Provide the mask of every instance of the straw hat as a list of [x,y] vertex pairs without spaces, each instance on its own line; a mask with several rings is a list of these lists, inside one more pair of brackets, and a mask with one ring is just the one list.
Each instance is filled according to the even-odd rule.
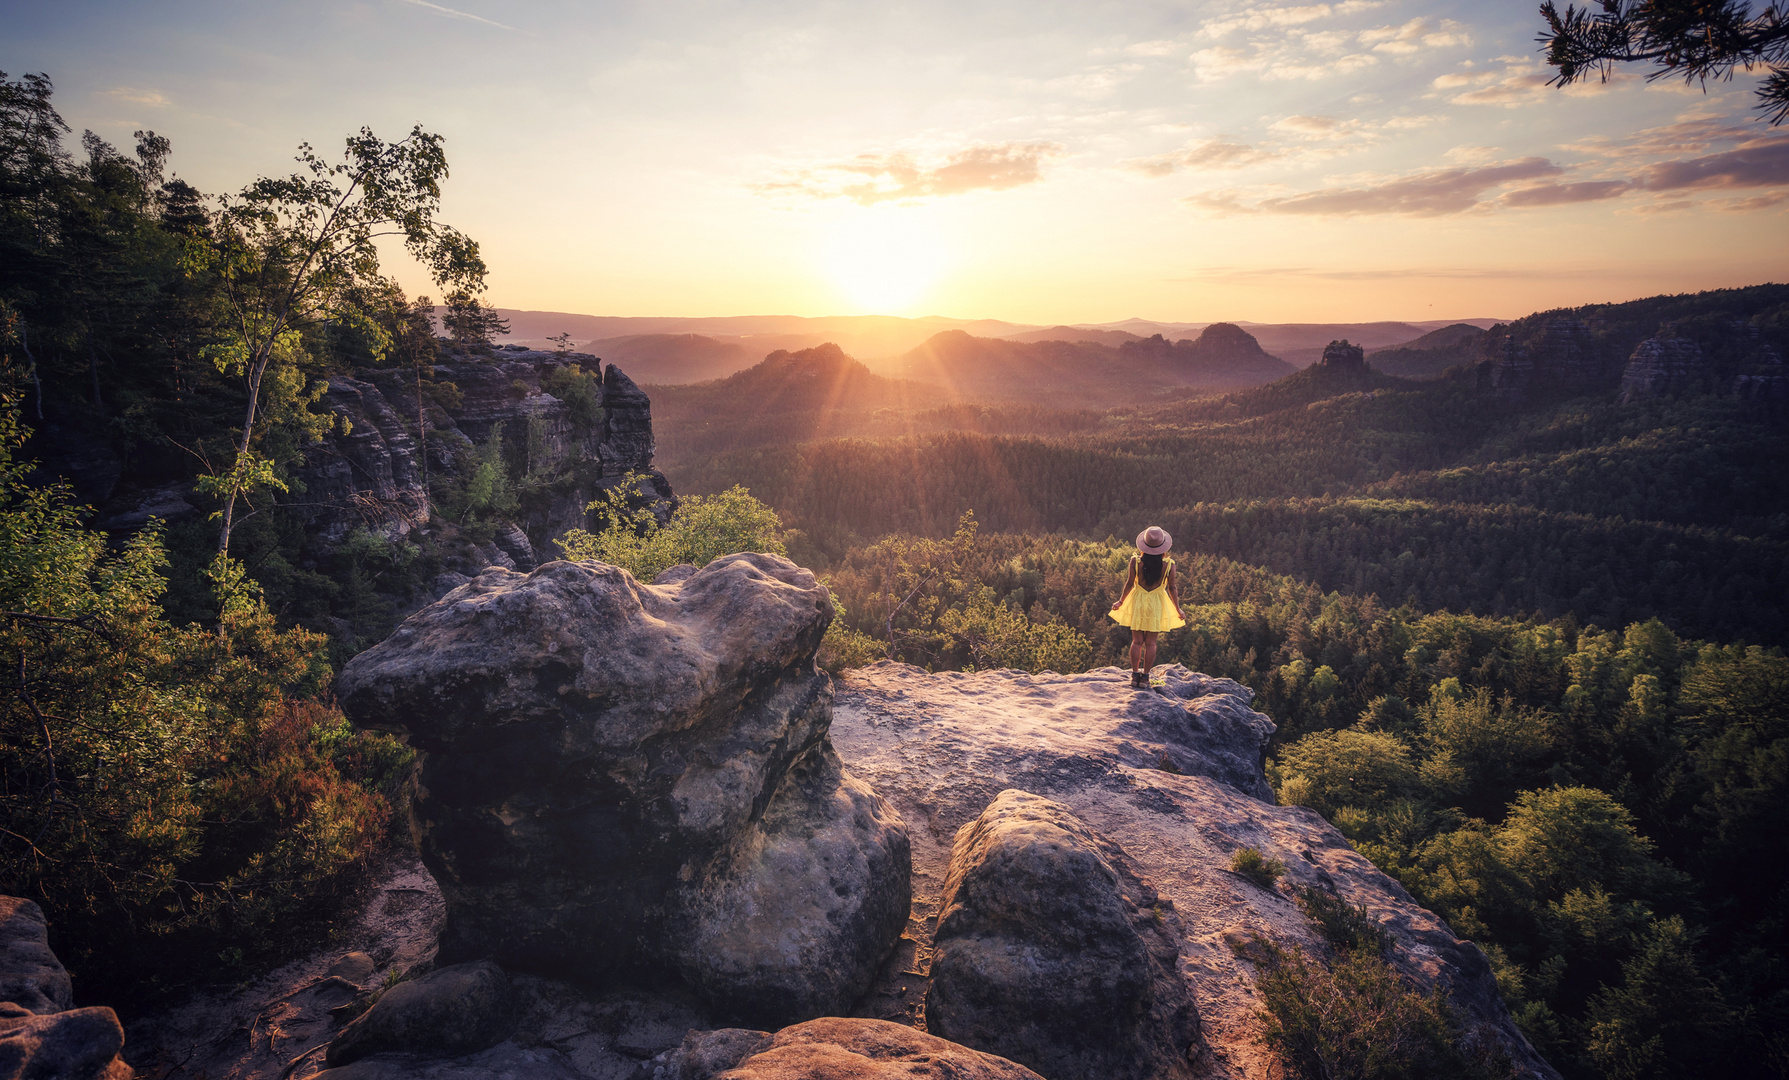
[[1172,546],[1173,541],[1171,535],[1161,528],[1156,526],[1152,526],[1139,533],[1136,539],[1136,545],[1140,551],[1146,554],[1157,555],[1167,552]]

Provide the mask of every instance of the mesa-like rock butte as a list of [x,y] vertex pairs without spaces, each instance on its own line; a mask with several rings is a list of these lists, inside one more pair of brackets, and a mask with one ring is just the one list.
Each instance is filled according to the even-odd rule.
[[[1324,956],[1328,949],[1290,898],[1290,888],[1315,885],[1363,907],[1391,938],[1390,961],[1417,987],[1447,989],[1466,1022],[1465,1038],[1508,1054],[1523,1075],[1555,1077],[1510,1021],[1487,961],[1308,809],[1274,806],[1261,768],[1272,721],[1250,709],[1247,688],[1171,667],[1160,692],[1135,693],[1122,672],[933,674],[883,661],[834,683],[814,664],[833,609],[810,573],[774,555],[735,555],[643,583],[601,563],[549,563],[526,575],[495,567],[408,620],[392,638],[351,661],[338,682],[343,707],[357,723],[399,733],[422,755],[414,806],[419,846],[448,906],[436,966],[464,983],[476,961],[602,990],[692,995],[711,1027],[642,1066],[642,1077],[781,1076],[825,1058],[891,1077],[930,1052],[861,1025],[881,1022],[953,1037],[1015,1076],[1270,1076],[1246,942],[1257,937]],[[404,1076],[405,1062],[440,1048],[337,1037],[385,1050],[346,1066],[341,1076]],[[1287,863],[1286,884],[1267,890],[1227,871],[1230,854],[1246,845]],[[1111,1047],[1066,1028],[1089,988],[1109,985]],[[1033,978],[991,958],[1017,949],[1060,977]],[[404,1030],[374,1013],[359,1026]],[[801,1027],[829,1014],[843,1027]],[[1100,942],[1079,958],[1069,940]],[[564,1061],[547,1073],[579,1075]]]

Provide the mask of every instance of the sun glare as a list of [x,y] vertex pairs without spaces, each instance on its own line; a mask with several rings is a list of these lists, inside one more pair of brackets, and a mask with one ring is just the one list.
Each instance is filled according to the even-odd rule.
[[877,314],[904,314],[925,296],[941,272],[946,254],[934,227],[913,211],[877,209],[856,213],[838,223],[830,235],[824,254],[826,270],[842,296],[863,313]]

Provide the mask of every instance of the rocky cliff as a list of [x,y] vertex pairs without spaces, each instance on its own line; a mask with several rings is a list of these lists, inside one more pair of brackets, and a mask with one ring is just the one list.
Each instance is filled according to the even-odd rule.
[[[431,885],[382,890],[441,897],[445,922],[390,923],[349,957],[309,959],[203,1023],[191,1011],[141,1025],[144,1060],[196,1060],[211,1075],[306,1078],[327,1063],[331,1080],[457,1080],[499,1074],[625,1080],[935,1077],[1076,1080],[1274,1077],[1284,1072],[1261,1039],[1268,946],[1326,959],[1334,948],[1300,907],[1310,889],[1357,911],[1385,941],[1384,959],[1411,986],[1445,992],[1461,1016],[1463,1041],[1523,1077],[1556,1078],[1511,1022],[1486,957],[1361,856],[1315,812],[1274,805],[1262,768],[1273,721],[1252,709],[1247,688],[1171,666],[1159,691],[1133,691],[1124,672],[934,674],[886,661],[833,681],[813,668],[814,650],[832,614],[828,595],[805,570],[774,556],[732,555],[701,569],[677,567],[649,586],[602,564],[551,562],[526,575],[495,568],[446,596],[349,664],[338,682],[344,708],[357,722],[399,732],[423,755],[413,809]],[[1285,866],[1277,883],[1232,872],[1233,856],[1247,847]],[[229,1037],[259,1016],[277,1016],[286,1044]],[[367,1009],[371,988],[403,978]]]
[[[434,366],[433,383],[453,385],[459,401],[443,407],[436,396],[424,400],[429,477],[454,477],[468,467],[468,452],[500,435],[514,471],[541,478],[525,496],[513,523],[525,539],[499,535],[497,564],[528,569],[534,565],[534,552],[551,552],[551,540],[587,523],[585,504],[632,472],[647,476],[641,492],[668,514],[673,498],[668,482],[652,466],[654,446],[649,399],[617,366],[607,365],[590,403],[564,402],[545,388],[555,373],[575,364],[594,373],[602,362],[588,355],[503,349],[490,358],[455,358]],[[396,539],[431,522],[421,449],[417,441],[418,389],[414,374],[403,369],[377,369],[330,377],[326,405],[347,422],[348,433],[332,435],[310,451],[296,478],[305,486],[299,513],[309,531],[326,543],[337,542],[356,526],[370,527]]]

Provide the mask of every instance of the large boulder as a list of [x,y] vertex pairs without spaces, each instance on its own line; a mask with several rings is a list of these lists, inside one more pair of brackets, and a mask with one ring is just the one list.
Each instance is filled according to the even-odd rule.
[[0,895],[0,1080],[127,1080],[134,1072],[119,1056],[125,1038],[116,1012],[108,1007],[72,1008],[72,985],[68,973],[48,945],[46,919],[34,901]]
[[598,985],[689,986],[720,1016],[770,1027],[848,1008],[900,934],[908,913],[910,858],[907,830],[883,800],[843,771],[829,739],[832,685],[813,660],[834,609],[812,574],[777,556],[739,553],[662,584],[643,585],[618,567],[553,561],[526,575],[494,568],[408,619],[388,640],[354,658],[337,681],[343,708],[356,723],[400,734],[421,756],[414,817],[423,859],[440,884],[448,913],[439,956],[444,964],[489,957],[514,970],[567,975]]
[[440,968],[414,981],[400,982],[382,994],[369,1010],[341,1030],[329,1044],[325,1056],[328,1066],[339,1066],[381,1052],[402,1052],[434,1057],[453,1057],[487,1049],[507,1038],[515,1022],[510,983],[500,966],[486,960]]
[[1172,1080],[1189,1076],[1189,1053],[1198,1039],[1198,1016],[1180,968],[1178,945],[1181,929],[1171,903],[1159,897],[1117,845],[1092,831],[1063,805],[1019,790],[1006,790],[956,837],[943,892],[926,1006],[927,1027],[942,1037],[1028,1065],[1054,1080]]
[[47,923],[40,907],[32,900],[0,895],[0,1002],[13,1002],[32,1013],[50,1013],[69,1009],[73,1004],[72,985],[69,975],[48,944]]
[[33,1014],[11,1003],[0,1004],[0,1078],[7,1080],[129,1080],[135,1071],[118,1057],[125,1036],[115,1012],[111,1008],[95,1007],[66,1010],[45,1015]]
[[642,1073],[651,1080],[815,1080],[822,1077],[843,1080],[1044,1080],[1029,1068],[902,1025],[880,1020],[827,1017],[789,1027],[775,1033],[734,1029],[691,1033],[682,1046],[653,1060]]

